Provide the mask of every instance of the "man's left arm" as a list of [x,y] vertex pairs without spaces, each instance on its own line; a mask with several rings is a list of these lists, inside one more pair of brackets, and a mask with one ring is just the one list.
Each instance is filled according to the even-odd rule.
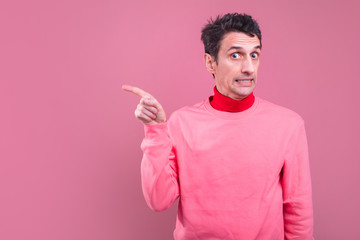
[[283,200],[285,240],[309,240],[313,239],[313,216],[312,193],[312,189],[310,171],[307,139],[303,120],[301,120],[290,139],[288,146],[282,173]]

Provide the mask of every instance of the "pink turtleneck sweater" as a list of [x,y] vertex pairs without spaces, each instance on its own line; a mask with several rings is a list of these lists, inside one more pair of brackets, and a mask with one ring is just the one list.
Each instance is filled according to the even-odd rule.
[[271,103],[258,97],[254,97],[254,101],[250,106],[239,112],[228,112],[215,109],[208,99],[190,107],[185,107],[173,113],[167,123],[156,125],[145,125],[145,137],[141,146],[144,153],[141,168],[143,193],[148,206],[156,211],[162,211],[170,207],[178,197],[180,197],[174,240],[281,240],[286,239],[311,240],[313,231],[313,218],[310,174],[307,142],[303,119],[293,111]]

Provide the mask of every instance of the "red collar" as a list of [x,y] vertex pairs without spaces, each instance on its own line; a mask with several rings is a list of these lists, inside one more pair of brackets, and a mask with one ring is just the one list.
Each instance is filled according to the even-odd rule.
[[220,111],[231,112],[240,112],[246,110],[252,106],[255,100],[255,98],[253,94],[253,92],[245,98],[241,100],[236,100],[223,95],[217,90],[215,85],[214,90],[214,95],[209,98],[211,106],[215,109]]

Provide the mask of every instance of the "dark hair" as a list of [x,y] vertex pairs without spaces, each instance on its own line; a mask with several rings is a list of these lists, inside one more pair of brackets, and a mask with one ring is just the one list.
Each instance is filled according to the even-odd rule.
[[229,13],[221,17],[219,14],[214,21],[212,18],[211,18],[202,30],[201,39],[203,42],[205,49],[205,53],[209,54],[215,58],[215,61],[217,61],[218,53],[220,47],[221,41],[226,33],[231,32],[243,32],[252,36],[256,35],[260,41],[260,47],[262,46],[261,41],[261,32],[257,22],[250,16],[246,14]]

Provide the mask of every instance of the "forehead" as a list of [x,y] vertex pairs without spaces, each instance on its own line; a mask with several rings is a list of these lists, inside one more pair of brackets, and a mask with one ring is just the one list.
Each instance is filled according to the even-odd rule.
[[260,42],[259,38],[255,35],[253,37],[245,33],[241,32],[230,32],[225,34],[221,42],[220,49],[221,50],[225,50],[225,51],[232,47],[239,47],[247,49],[252,49],[255,47],[260,46]]

